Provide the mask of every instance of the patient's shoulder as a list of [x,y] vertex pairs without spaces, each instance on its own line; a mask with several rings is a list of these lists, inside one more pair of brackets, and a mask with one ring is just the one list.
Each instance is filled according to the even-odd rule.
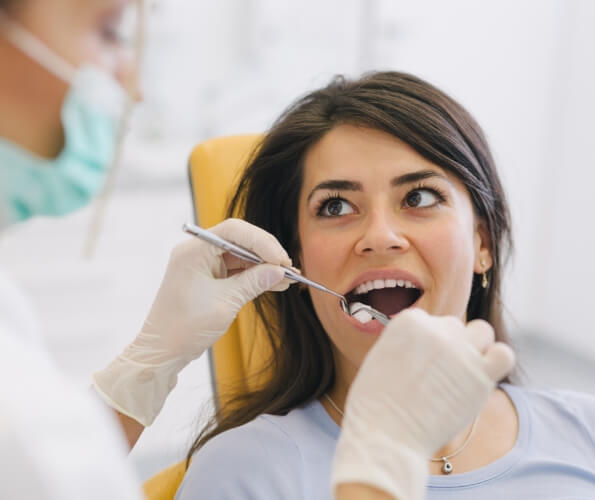
[[234,457],[230,459],[237,461],[248,460],[253,464],[256,458],[261,466],[263,462],[274,461],[276,456],[283,455],[286,459],[299,460],[299,452],[295,440],[296,436],[290,434],[267,415],[263,415],[248,423],[222,433],[207,442],[197,454],[197,458],[204,455],[210,459],[217,459],[221,457],[229,463],[230,455]]
[[178,500],[187,500],[195,498],[233,499],[272,498],[304,498],[303,490],[312,482],[312,468],[319,466],[321,476],[328,478],[328,465],[334,449],[335,436],[327,433],[326,422],[320,422],[322,416],[318,413],[325,410],[316,402],[301,408],[296,409],[284,416],[263,415],[248,423],[220,434],[206,443],[195,455],[178,494]]
[[521,388],[528,402],[534,406],[550,409],[565,415],[571,415],[575,418],[583,419],[584,418],[589,419],[591,423],[595,423],[593,419],[595,416],[595,394],[581,392],[563,389],[541,389]]
[[506,391],[512,395],[516,395],[513,399],[523,399],[531,416],[531,420],[536,427],[542,428],[546,434],[551,435],[552,429],[556,428],[556,435],[562,437],[569,433],[579,433],[580,441],[595,448],[595,394],[559,389],[535,389],[509,386]]
[[585,393],[566,390],[553,391],[553,397],[559,402],[561,410],[571,419],[581,425],[590,436],[592,444],[595,445],[595,394]]

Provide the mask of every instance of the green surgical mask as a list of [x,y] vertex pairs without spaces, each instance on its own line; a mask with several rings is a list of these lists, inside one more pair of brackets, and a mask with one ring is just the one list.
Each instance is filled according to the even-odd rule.
[[6,16],[0,11],[2,33],[16,46],[54,74],[70,83],[70,89],[63,103],[61,117],[65,135],[65,147],[55,159],[44,159],[9,141],[0,138],[0,227],[38,215],[60,216],[69,213],[85,205],[102,187],[114,153],[116,138],[127,97],[122,87],[108,74],[92,66],[85,66],[75,69],[57,56],[29,33],[12,21],[7,21]]

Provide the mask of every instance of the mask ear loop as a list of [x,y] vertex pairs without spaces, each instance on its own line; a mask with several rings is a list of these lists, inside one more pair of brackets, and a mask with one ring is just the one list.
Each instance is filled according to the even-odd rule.
[[144,0],[136,0],[138,11],[138,23],[135,36],[134,47],[134,58],[135,62],[134,77],[127,82],[126,92],[128,97],[117,129],[114,152],[102,190],[96,198],[82,253],[83,257],[89,260],[94,257],[99,236],[103,228],[108,202],[112,195],[115,186],[115,182],[122,163],[123,145],[128,132],[133,109],[136,103],[139,92],[138,87],[140,76],[140,67],[144,54],[146,30],[145,28],[146,16],[145,4]]
[[70,85],[74,82],[77,70],[74,66],[51,50],[33,34],[23,27],[16,21],[10,18],[3,9],[0,8],[0,31],[6,40],[56,77]]

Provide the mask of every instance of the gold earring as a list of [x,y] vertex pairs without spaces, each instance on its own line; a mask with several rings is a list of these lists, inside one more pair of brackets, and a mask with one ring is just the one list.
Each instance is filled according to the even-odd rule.
[[483,258],[480,262],[480,264],[483,270],[482,276],[481,287],[485,289],[487,288],[489,283],[488,281],[487,274],[485,269],[486,265],[486,263],[484,259]]

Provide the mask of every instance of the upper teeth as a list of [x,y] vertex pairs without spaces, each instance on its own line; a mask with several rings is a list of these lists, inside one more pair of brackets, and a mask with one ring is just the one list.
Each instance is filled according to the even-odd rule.
[[396,287],[413,288],[417,288],[414,284],[407,280],[383,279],[375,279],[377,280],[372,280],[362,283],[355,288],[354,293],[357,294],[364,294],[374,289],[392,288]]

